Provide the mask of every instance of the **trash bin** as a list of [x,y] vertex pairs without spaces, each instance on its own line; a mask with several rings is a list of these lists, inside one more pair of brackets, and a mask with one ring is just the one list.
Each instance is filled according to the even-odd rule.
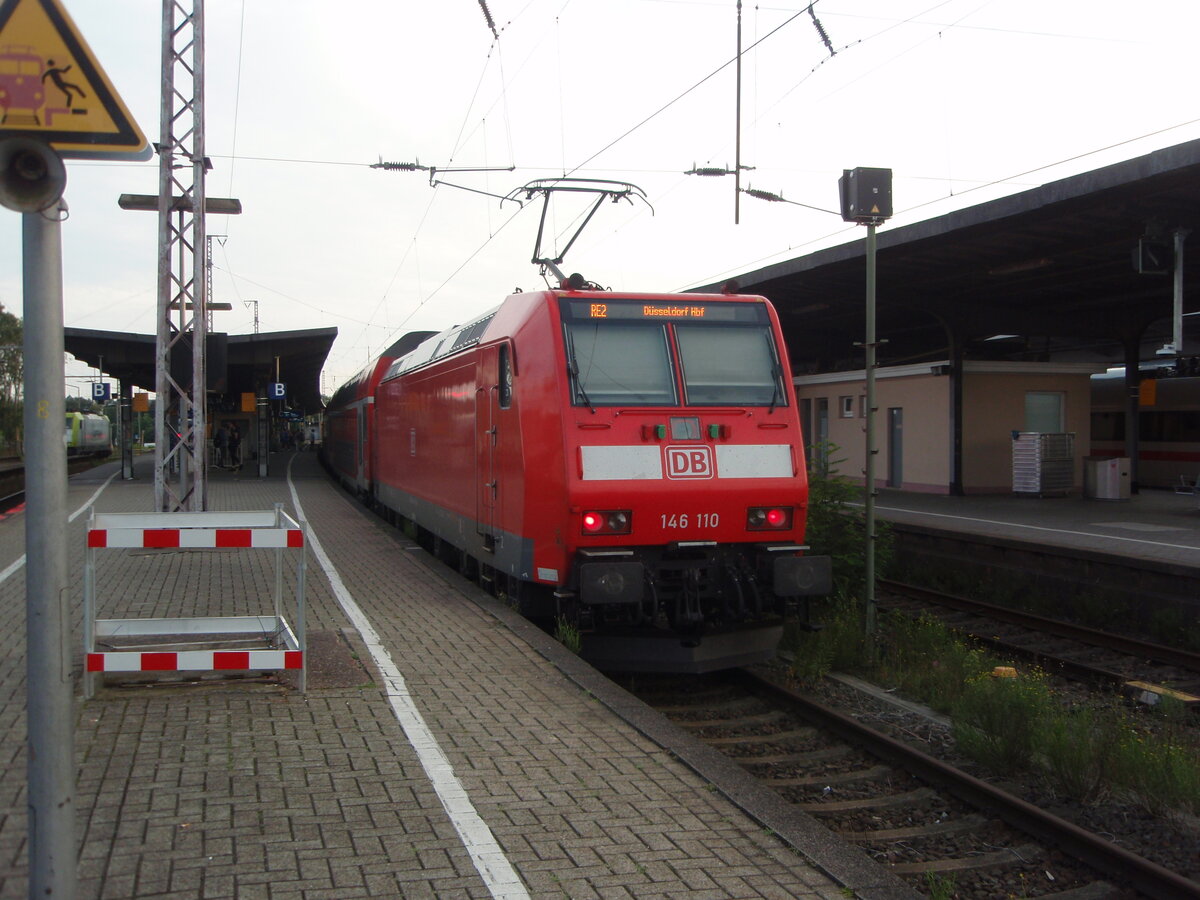
[[1089,456],[1084,458],[1084,494],[1086,498],[1109,500],[1130,500],[1130,460],[1126,457],[1105,458]]

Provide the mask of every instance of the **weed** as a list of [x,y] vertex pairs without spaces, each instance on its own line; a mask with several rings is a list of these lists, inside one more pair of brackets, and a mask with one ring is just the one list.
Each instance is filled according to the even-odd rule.
[[953,875],[944,875],[934,872],[925,872],[925,879],[929,897],[935,900],[951,900],[955,895],[955,879]]
[[865,656],[864,629],[861,605],[857,601],[844,599],[835,602],[825,608],[815,623],[821,630],[813,631],[792,630],[784,639],[783,645],[792,657],[791,674],[801,682],[817,681],[831,671],[861,671]]
[[1105,794],[1111,782],[1115,751],[1118,744],[1113,715],[1101,715],[1096,709],[1080,708],[1066,714],[1046,717],[1041,726],[1039,741],[1043,761],[1052,784],[1061,792],[1085,802],[1095,801]]
[[988,675],[977,676],[967,683],[964,690],[951,709],[954,725],[954,734],[959,748],[995,771],[1006,774],[1031,769],[1042,722],[1049,712],[1051,698],[1044,679],[1032,672],[1017,678],[995,678]]
[[914,618],[897,614],[882,617],[879,640],[881,650],[875,662],[863,652],[858,603],[847,599],[827,610],[823,631],[794,635],[788,647],[798,654],[792,670],[801,679],[817,678],[831,667],[896,685],[902,693],[952,715],[958,748],[1000,774],[1026,770],[1042,772],[1056,789],[1080,801],[1094,801],[1115,793],[1159,815],[1173,811],[1200,814],[1200,743],[1195,736],[1191,711],[1182,703],[1165,696],[1154,713],[1159,718],[1152,729],[1144,720],[1135,720],[1120,702],[1068,707],[1050,690],[1043,672],[1023,671],[1018,678],[994,678],[990,672],[1002,661],[963,641],[941,622],[929,616]]
[[581,652],[582,640],[579,628],[565,617],[559,616],[556,620],[555,638],[569,650],[577,655]]

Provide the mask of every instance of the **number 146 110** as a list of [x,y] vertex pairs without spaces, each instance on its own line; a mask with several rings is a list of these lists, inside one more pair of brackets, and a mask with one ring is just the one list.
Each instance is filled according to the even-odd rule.
[[661,514],[661,527],[665,529],[706,528],[715,528],[719,526],[719,513],[707,513],[689,514],[685,513],[667,514]]

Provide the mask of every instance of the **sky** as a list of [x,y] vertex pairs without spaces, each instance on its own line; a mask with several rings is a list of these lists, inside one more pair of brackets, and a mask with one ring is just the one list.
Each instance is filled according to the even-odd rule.
[[[1200,137],[1192,71],[1200,3],[1188,0],[849,0],[741,5],[741,186],[780,195],[786,203],[741,196],[735,225],[735,179],[683,174],[696,166],[732,170],[738,157],[737,0],[486,0],[496,37],[479,0],[209,0],[205,5],[207,194],[241,200],[242,216],[210,216],[213,301],[232,303],[232,311],[214,312],[216,331],[267,332],[333,327],[339,331],[321,379],[329,393],[405,331],[449,328],[495,307],[511,291],[546,286],[532,259],[542,204],[500,200],[533,180],[565,176],[631,183],[646,200],[603,204],[567,253],[562,268],[614,290],[679,291],[863,237],[864,231],[840,220],[837,181],[844,169],[865,166],[892,168],[895,215],[883,228],[907,224]],[[120,193],[158,193],[157,158],[146,162],[68,161],[63,248],[65,325],[152,335],[156,329],[157,222],[154,213],[122,211]],[[146,137],[160,139],[161,4],[156,0],[62,0]],[[0,208],[0,304],[22,315],[20,214]],[[583,195],[558,196],[548,211],[542,255],[556,256],[579,224]],[[68,393],[84,393],[94,371],[77,361],[67,363]],[[372,169],[380,160],[438,167],[435,186],[428,173]]]

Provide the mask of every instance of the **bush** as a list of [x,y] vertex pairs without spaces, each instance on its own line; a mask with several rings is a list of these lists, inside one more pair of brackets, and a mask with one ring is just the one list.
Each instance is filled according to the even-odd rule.
[[939,711],[949,713],[968,689],[970,684],[992,670],[995,663],[983,652],[963,642],[935,617],[925,615],[915,618],[904,615],[888,616],[881,631],[881,648],[879,675],[905,692],[921,698]]
[[1065,795],[1086,802],[1098,800],[1106,794],[1111,783],[1119,734],[1112,715],[1101,715],[1096,709],[1078,708],[1061,715],[1050,716],[1043,720],[1039,741],[1047,775],[1053,785]]
[[954,721],[953,731],[959,748],[994,771],[1004,774],[1031,769],[1041,730],[1040,726],[1050,709],[1051,697],[1043,677],[1028,673],[1014,678],[996,678],[989,674],[978,676],[970,682],[950,711]]
[[[863,500],[863,488],[852,484],[838,472],[837,467],[845,459],[832,459],[838,448],[830,443],[814,448],[810,456],[809,487],[806,540],[813,554],[831,556],[833,569],[834,599],[864,596],[865,582],[866,528],[864,510],[856,505]],[[875,521],[875,569],[877,576],[886,570],[893,557],[893,537],[886,523]]]
[[817,681],[831,671],[861,671],[866,657],[863,620],[861,606],[852,600],[841,600],[830,603],[816,624],[820,631],[804,631],[797,629],[785,635],[783,644],[793,658],[790,669],[793,676],[803,682]]

